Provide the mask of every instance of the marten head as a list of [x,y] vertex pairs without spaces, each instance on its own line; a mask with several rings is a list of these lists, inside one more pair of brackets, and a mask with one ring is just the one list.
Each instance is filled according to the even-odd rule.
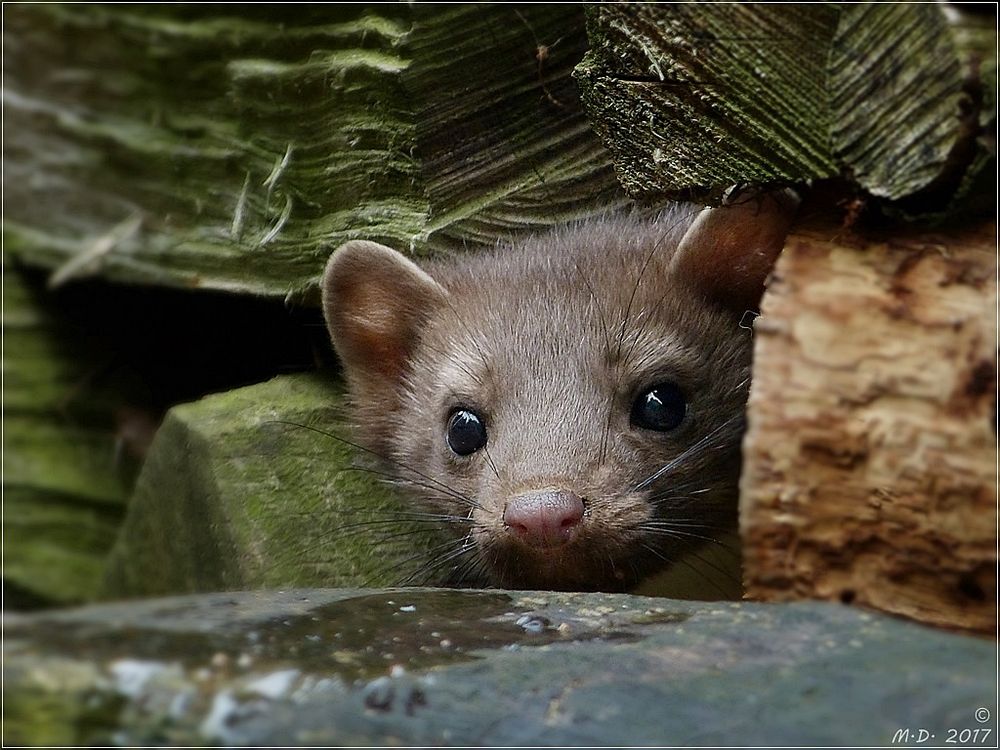
[[791,209],[785,199],[766,197],[686,216],[675,210],[650,219],[622,216],[589,221],[509,246],[420,267],[394,250],[369,241],[349,241],[331,256],[323,281],[324,311],[332,340],[344,366],[360,438],[420,505],[456,531],[448,582],[516,588],[622,590],[736,526],[739,447],[750,375],[751,339],[744,313],[756,308],[767,275],[787,231]]

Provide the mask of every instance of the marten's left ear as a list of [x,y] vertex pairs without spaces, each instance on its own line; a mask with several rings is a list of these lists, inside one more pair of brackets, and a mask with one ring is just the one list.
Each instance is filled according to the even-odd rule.
[[322,281],[323,310],[332,342],[344,366],[346,376],[354,391],[369,400],[388,404],[396,392],[419,335],[422,321],[447,298],[447,293],[435,280],[402,254],[383,245],[363,240],[351,240],[331,254]]
[[782,247],[799,203],[798,197],[789,190],[739,198],[735,203],[701,211],[683,237],[672,262],[672,273],[699,292],[708,300],[739,315],[748,310],[757,310],[767,277]]

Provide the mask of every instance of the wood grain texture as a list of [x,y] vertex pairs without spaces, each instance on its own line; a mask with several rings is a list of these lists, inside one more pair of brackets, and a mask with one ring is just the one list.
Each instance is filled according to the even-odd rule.
[[783,183],[841,177],[869,194],[894,201],[909,198],[908,213],[943,212],[950,199],[978,197],[962,176],[980,171],[984,159],[995,166],[996,30],[986,19],[972,18],[944,5],[866,4],[651,4],[607,3],[588,7],[588,31],[592,47],[576,72],[593,126],[613,155],[619,180],[630,195],[645,198],[691,194],[715,203],[727,187],[737,184]]
[[6,607],[16,608],[73,603],[91,599],[98,590],[105,560],[125,511],[129,463],[120,446],[110,417],[123,394],[108,391],[99,381],[108,361],[85,342],[83,332],[48,309],[37,288],[7,264],[3,269],[3,462],[3,581]]
[[[579,6],[443,6],[403,4],[374,7],[334,5],[303,7],[147,6],[18,6],[5,15],[4,239],[7,250],[26,263],[60,270],[64,282],[87,275],[158,285],[198,287],[272,296],[301,295],[318,305],[315,282],[331,249],[351,238],[373,239],[417,255],[445,251],[592,213],[624,201],[605,152],[586,122],[570,74],[586,48],[583,13]],[[114,229],[139,219],[138,230],[116,239]]]
[[932,5],[853,5],[844,7],[830,47],[828,87],[832,114],[831,146],[840,164],[851,170],[852,178],[873,195],[894,199],[905,197],[928,187],[946,171],[948,160],[964,134],[961,122],[962,105],[972,106],[963,87],[964,70],[959,63],[958,48],[941,9]]
[[997,503],[996,486],[996,272],[995,227],[990,225],[946,235],[898,235],[888,240],[858,240],[819,230],[792,235],[778,263],[755,326],[755,371],[748,412],[741,514],[747,596],[766,600],[818,598],[858,603],[926,622],[982,632],[993,632],[996,624]]

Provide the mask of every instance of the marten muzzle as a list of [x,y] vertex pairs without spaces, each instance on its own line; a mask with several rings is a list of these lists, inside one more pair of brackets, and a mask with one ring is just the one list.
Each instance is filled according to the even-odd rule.
[[585,511],[584,501],[574,493],[564,490],[545,490],[522,494],[514,497],[507,504],[503,514],[503,521],[510,534],[527,546],[537,549],[544,549],[558,547],[570,541],[579,527]]

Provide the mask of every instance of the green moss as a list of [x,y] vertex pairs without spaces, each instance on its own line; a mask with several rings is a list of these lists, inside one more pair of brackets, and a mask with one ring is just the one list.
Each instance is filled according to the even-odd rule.
[[112,402],[86,386],[96,367],[91,353],[76,334],[47,312],[37,291],[25,283],[18,272],[6,266],[3,276],[4,332],[4,411],[2,468],[4,499],[3,559],[4,582],[19,593],[13,598],[34,603],[63,603],[83,601],[95,595],[102,574],[105,557],[112,544],[124,510],[128,464],[118,453],[111,420]]
[[378,484],[353,446],[317,431],[349,435],[340,412],[343,396],[338,386],[317,374],[282,376],[262,384],[208,397],[172,410],[156,438],[130,506],[129,514],[109,565],[105,590],[112,596],[244,588],[332,585],[344,586],[398,584],[432,560],[431,549],[442,541],[437,530],[414,524],[401,517],[408,509],[404,501]]

